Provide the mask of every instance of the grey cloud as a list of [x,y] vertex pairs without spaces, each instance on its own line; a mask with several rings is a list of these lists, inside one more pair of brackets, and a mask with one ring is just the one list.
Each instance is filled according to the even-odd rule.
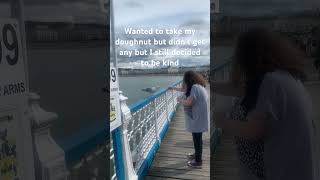
[[143,4],[133,1],[128,1],[124,3],[125,6],[133,8],[143,8],[144,7]]
[[96,4],[100,1],[98,0],[26,0],[24,1],[25,5],[57,5],[63,3],[81,3],[92,4]]
[[[92,22],[105,24],[107,22],[107,18],[105,14],[101,10],[100,4],[99,0],[53,0],[49,3],[47,3],[44,1],[38,3],[38,0],[27,0],[30,2],[25,7],[25,12],[27,20],[51,21],[69,21],[71,20],[75,22]],[[51,5],[52,1],[57,3]]]
[[193,28],[197,28],[201,29],[201,28],[209,26],[209,23],[206,21],[202,19],[195,19],[193,20],[192,20],[185,22],[180,25],[180,28],[184,28],[184,27],[188,28],[193,27]]
[[320,1],[318,0],[262,0],[222,0],[224,1],[220,1],[220,7],[221,13],[235,15],[257,15],[276,14],[274,15],[281,14],[292,13],[302,11],[315,9],[316,7],[320,7]]

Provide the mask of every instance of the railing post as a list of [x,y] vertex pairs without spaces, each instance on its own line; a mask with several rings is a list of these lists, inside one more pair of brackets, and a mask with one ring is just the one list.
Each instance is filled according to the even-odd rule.
[[156,97],[153,101],[154,111],[154,118],[155,128],[156,140],[160,143],[161,140],[159,134],[158,119],[158,115],[157,102],[156,104],[157,99]]
[[168,101],[168,97],[167,93],[168,95],[167,91],[165,94],[165,98],[166,110],[167,121],[170,122],[170,116],[168,106],[169,106]]
[[122,132],[122,150],[124,157],[123,156],[124,160],[125,170],[125,175],[126,179],[131,180],[137,180],[138,178],[133,166],[132,157],[129,144],[128,137],[128,132],[127,128],[128,124],[132,117],[131,114],[130,110],[126,103],[126,101],[128,98],[122,95],[122,92],[120,92],[120,101],[121,113],[122,125],[120,128]]
[[175,98],[173,90],[172,93],[172,111],[175,111]]
[[35,155],[35,166],[36,172],[35,172],[37,180],[52,180],[56,179],[67,180],[69,173],[66,167],[65,154],[61,147],[53,140],[50,134],[50,129],[52,122],[58,118],[58,115],[52,112],[48,112],[42,109],[39,104],[40,96],[34,93],[28,93],[29,102],[27,115],[32,123],[32,129],[33,143]]

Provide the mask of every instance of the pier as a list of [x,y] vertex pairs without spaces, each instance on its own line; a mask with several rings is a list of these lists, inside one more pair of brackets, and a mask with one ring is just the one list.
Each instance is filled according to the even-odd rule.
[[[210,133],[204,133],[203,167],[200,169],[189,168],[186,164],[186,154],[193,151],[192,135],[184,130],[184,116],[183,109],[176,101],[176,97],[180,96],[180,92],[170,91],[166,89],[162,89],[149,97],[129,106],[125,103],[127,99],[124,94],[120,94],[121,107],[122,125],[109,134],[106,126],[102,123],[95,124],[91,127],[87,127],[72,136],[64,141],[56,143],[51,137],[49,132],[52,122],[56,120],[58,115],[41,108],[40,100],[40,96],[34,93],[28,93],[29,102],[28,115],[33,123],[34,143],[36,149],[40,152],[45,152],[46,148],[56,149],[54,154],[39,156],[39,161],[37,164],[41,170],[46,170],[44,174],[37,174],[38,177],[44,176],[52,178],[60,178],[67,177],[72,180],[102,179],[108,175],[105,163],[109,157],[111,161],[110,170],[112,180],[163,179],[203,179],[226,180],[237,180],[239,171],[238,163],[235,146],[232,137],[221,134],[220,130],[215,128],[213,121],[210,123],[211,127]],[[320,106],[320,96],[317,95],[320,89],[320,81],[308,80],[305,85],[311,96],[314,105],[316,133],[319,141],[320,115],[316,108]],[[211,78],[222,80],[229,78],[230,64],[226,63],[217,66],[211,69]],[[215,105],[224,102],[231,102],[222,98],[218,98],[214,93],[210,93],[211,99],[211,113],[214,112]],[[177,82],[172,86],[180,86],[182,82]]]
[[[180,94],[179,92],[162,89],[154,94],[132,105],[128,106],[126,103],[127,98],[121,94],[120,96],[122,120],[122,125],[111,133],[112,137],[112,148],[110,152],[111,168],[114,167],[113,175],[111,179],[143,179],[147,175],[156,154],[169,128],[175,121],[176,114],[178,106],[176,99]],[[171,86],[180,86],[182,82],[177,82]]]
[[145,179],[148,180],[167,179],[169,180],[180,179],[193,180],[191,179],[204,180],[210,180],[210,138],[208,132],[203,134],[203,164],[201,169],[197,169],[193,168],[187,166],[187,159],[186,154],[194,152],[192,136],[191,133],[187,132],[184,125],[185,119],[183,109],[183,107],[179,107],[175,116],[173,119],[168,131],[164,138],[158,151],[156,155]]
[[[183,93],[166,89],[165,88],[146,98],[128,107],[126,103],[127,98],[121,94],[120,96],[122,120],[122,125],[111,133],[113,149],[111,150],[110,159],[112,159],[113,173],[112,179],[128,179],[132,180],[139,179],[193,179],[210,180],[210,132],[203,133],[203,164],[201,168],[192,168],[187,166],[187,153],[194,153],[192,134],[185,130],[185,120],[183,107],[178,104],[176,99]],[[171,86],[181,86],[182,82],[177,82]]]
[[237,157],[237,154],[235,145],[233,141],[233,137],[220,135],[219,140],[220,142],[216,149],[212,151],[211,158],[211,162],[212,162],[210,166],[211,168],[211,176],[210,176],[212,180],[239,180],[239,161]]
[[[210,154],[211,161],[210,165],[211,171],[210,178],[214,180],[239,180],[239,161],[237,157],[236,147],[233,141],[233,136],[225,136],[220,129],[216,129],[216,131],[212,132],[210,141],[211,141],[210,145],[211,149]],[[210,75],[210,79],[215,80],[221,81],[228,80],[230,77],[231,68],[231,63],[232,59],[228,58],[228,59],[223,61],[223,63],[216,64],[212,69],[211,67]],[[232,97],[227,97],[221,96],[212,92],[211,95],[211,99],[210,103],[211,109],[210,109],[212,117],[217,104],[224,106],[232,106]],[[211,117],[211,129],[215,129],[214,121]]]

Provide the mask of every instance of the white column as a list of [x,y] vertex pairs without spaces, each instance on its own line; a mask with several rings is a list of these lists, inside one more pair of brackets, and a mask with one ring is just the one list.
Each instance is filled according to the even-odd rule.
[[[170,117],[169,110],[168,95],[168,91],[166,92],[165,93],[165,99],[166,113],[167,120],[170,124]],[[171,91],[173,90],[169,90],[169,93]]]
[[58,146],[50,134],[50,129],[52,122],[58,118],[57,114],[52,112],[48,112],[42,109],[39,104],[40,96],[34,93],[28,93],[29,105],[27,115],[32,124],[32,134],[34,150],[35,162],[35,172],[37,180],[67,180],[69,173],[66,167],[65,156],[64,152],[61,147]]
[[159,135],[160,131],[159,127],[158,126],[158,117],[159,119],[158,115],[158,112],[156,100],[157,99],[156,97],[153,101],[154,111],[154,115],[155,131],[155,137],[157,141],[159,141],[160,144],[161,142],[161,140]]
[[126,101],[128,98],[122,95],[122,92],[120,92],[120,99],[122,126],[120,127],[122,132],[122,148],[123,158],[125,169],[125,175],[126,179],[131,180],[137,180],[138,178],[138,176],[137,176],[133,166],[132,157],[129,144],[128,137],[128,131],[127,129],[128,123],[131,119],[132,118],[130,110],[126,103]]

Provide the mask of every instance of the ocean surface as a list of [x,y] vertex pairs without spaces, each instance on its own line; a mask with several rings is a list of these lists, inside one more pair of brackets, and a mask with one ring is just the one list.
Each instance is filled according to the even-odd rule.
[[[102,89],[109,83],[107,79],[107,71],[104,67],[107,55],[106,47],[86,47],[64,48],[54,47],[28,48],[28,68],[30,91],[40,95],[40,106],[47,111],[56,113],[59,117],[53,123],[51,130],[51,134],[57,140],[72,136],[84,128],[94,128],[98,126],[103,126],[107,123],[106,100],[108,99]],[[159,75],[149,76],[120,77],[120,89],[124,95],[128,97],[128,105],[132,104],[151,95],[141,89],[155,86],[160,86],[160,88],[165,88],[178,81],[182,80],[182,76],[173,76]],[[225,59],[227,53],[223,53],[223,55],[218,56],[222,59]]]
[[128,97],[127,104],[130,105],[151,95],[153,94],[141,90],[144,88],[159,86],[159,90],[163,88],[166,88],[175,83],[182,80],[182,76],[176,76],[156,75],[152,76],[148,75],[144,76],[134,76],[128,77],[124,76],[119,78],[119,83],[120,89],[123,93],[124,96]]
[[[32,48],[28,49],[28,64],[30,91],[40,95],[40,106],[46,111],[57,113],[58,119],[54,120],[51,129],[52,136],[59,142],[68,137],[76,136],[77,132],[86,128],[93,129],[97,127],[106,125],[107,121],[106,114],[107,116],[106,103],[107,98],[105,93],[101,89],[108,84],[106,71],[104,66],[108,51],[104,51],[105,47],[93,48],[84,47],[78,48],[55,48],[49,47],[47,48]],[[122,90],[124,95],[128,97],[128,104],[131,104],[152,94],[140,90],[143,88],[155,86],[159,86],[165,88],[174,83],[182,79],[182,77],[176,76],[138,76],[136,77],[120,77],[120,90]]]
[[104,67],[107,55],[106,47],[101,46],[92,48],[85,47],[65,48],[50,47],[36,48],[28,48],[28,66],[30,91],[40,95],[40,105],[44,110],[58,114],[58,119],[53,121],[53,125],[50,130],[54,138],[59,141],[76,134],[80,129],[89,128],[106,125],[106,94],[101,90],[108,83],[106,74],[107,72]]

